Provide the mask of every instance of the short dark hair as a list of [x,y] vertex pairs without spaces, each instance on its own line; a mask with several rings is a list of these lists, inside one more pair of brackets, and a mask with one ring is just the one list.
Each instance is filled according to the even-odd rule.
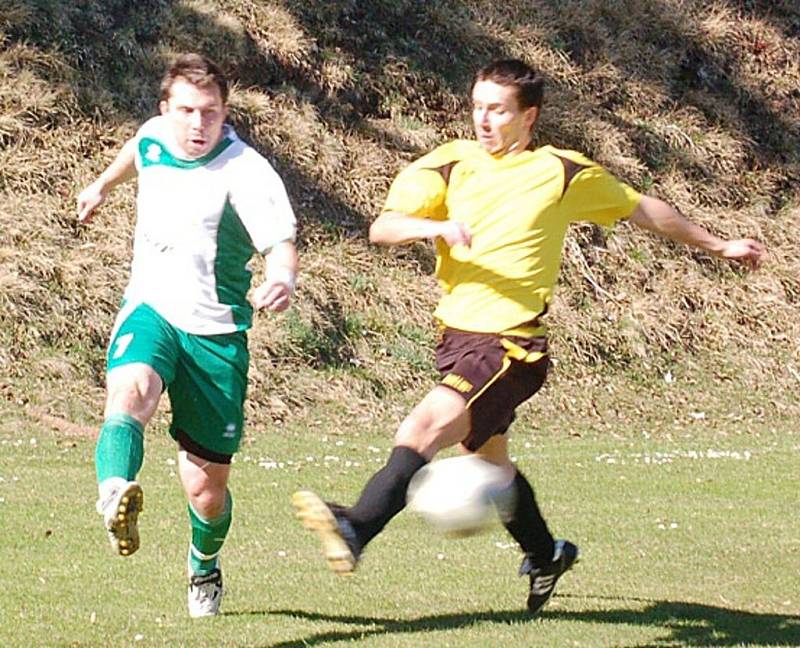
[[491,81],[500,85],[515,87],[518,103],[523,110],[532,107],[541,107],[543,99],[544,81],[534,69],[521,60],[513,59],[503,59],[493,61],[479,70],[475,75],[471,89],[472,90],[478,81]]
[[169,99],[171,88],[176,79],[181,78],[200,88],[216,85],[219,89],[223,104],[227,103],[228,93],[228,82],[220,67],[214,62],[205,56],[194,53],[180,54],[172,63],[162,79],[160,86],[160,100],[165,102]]

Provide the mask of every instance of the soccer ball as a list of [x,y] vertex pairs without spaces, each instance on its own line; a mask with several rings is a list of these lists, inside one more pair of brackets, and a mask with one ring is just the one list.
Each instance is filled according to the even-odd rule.
[[501,517],[508,517],[512,509],[515,492],[501,468],[474,455],[466,455],[432,462],[418,471],[411,480],[407,494],[407,503],[409,510],[418,513],[437,531],[448,537],[464,537],[476,534],[486,529],[498,520],[498,512]]

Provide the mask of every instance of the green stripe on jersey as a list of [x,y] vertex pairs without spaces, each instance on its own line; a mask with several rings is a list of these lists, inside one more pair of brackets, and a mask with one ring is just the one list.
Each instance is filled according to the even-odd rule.
[[217,253],[215,261],[215,280],[217,292],[217,298],[220,303],[230,305],[234,322],[240,330],[250,325],[253,309],[245,297],[250,287],[251,273],[247,266],[250,259],[256,251],[248,233],[230,202],[226,200],[217,232]]
[[185,160],[174,156],[163,143],[154,138],[144,136],[139,143],[139,152],[143,168],[156,165],[160,165],[183,169],[194,169],[206,164],[218,156],[234,142],[231,138],[224,138],[216,145],[214,149],[204,156],[193,160]]

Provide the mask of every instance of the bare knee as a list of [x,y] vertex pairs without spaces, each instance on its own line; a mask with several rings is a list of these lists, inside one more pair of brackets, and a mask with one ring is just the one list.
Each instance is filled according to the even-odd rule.
[[120,413],[125,413],[131,415],[143,424],[147,423],[155,411],[158,404],[163,386],[160,376],[148,365],[140,364],[119,366],[108,374],[105,416]]
[[[515,465],[511,460],[508,453],[508,441],[506,435],[496,435],[489,438],[486,443],[474,452],[475,455],[501,468],[505,477],[509,483],[513,481],[516,475],[517,470]],[[473,454],[473,452],[462,446],[462,452]]]
[[191,492],[187,491],[187,496],[192,507],[200,516],[207,520],[212,520],[222,515],[225,511],[227,496],[227,490],[210,487],[204,489],[199,488]]
[[193,509],[202,517],[208,520],[216,518],[224,513],[227,503],[227,484],[230,465],[210,462],[188,452],[182,450],[179,454],[179,470],[181,481],[189,502]]
[[438,442],[442,433],[441,426],[436,426],[433,421],[425,420],[411,412],[403,421],[396,432],[394,440],[395,445],[408,447],[429,459],[440,449]]
[[402,422],[395,436],[395,444],[409,447],[430,460],[440,449],[451,446],[463,440],[469,431],[469,414],[462,398],[447,388],[437,387],[428,394],[423,400]]

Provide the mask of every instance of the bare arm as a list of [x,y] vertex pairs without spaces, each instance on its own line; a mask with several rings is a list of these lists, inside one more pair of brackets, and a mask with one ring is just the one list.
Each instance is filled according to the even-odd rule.
[[648,196],[643,196],[639,205],[628,220],[637,226],[667,238],[701,249],[721,258],[737,261],[754,270],[759,267],[766,253],[766,246],[753,239],[740,239],[728,240],[715,236],[704,228],[688,220],[675,209],[660,199]]
[[399,212],[388,211],[381,214],[372,224],[369,231],[369,241],[375,244],[388,246],[405,244],[424,239],[431,239],[442,238],[449,247],[460,244],[467,246],[471,245],[472,237],[466,225],[460,222],[451,220],[439,221],[413,216]]
[[135,158],[135,141],[131,138],[124,145],[113,161],[100,175],[97,179],[81,191],[77,199],[78,221],[87,224],[91,219],[94,212],[105,200],[110,190],[119,184],[131,179],[136,175]]
[[285,241],[276,245],[266,256],[266,280],[253,291],[251,298],[254,308],[259,309],[264,308],[278,313],[288,308],[292,294],[294,290],[298,265],[298,261],[295,244],[291,241]]

